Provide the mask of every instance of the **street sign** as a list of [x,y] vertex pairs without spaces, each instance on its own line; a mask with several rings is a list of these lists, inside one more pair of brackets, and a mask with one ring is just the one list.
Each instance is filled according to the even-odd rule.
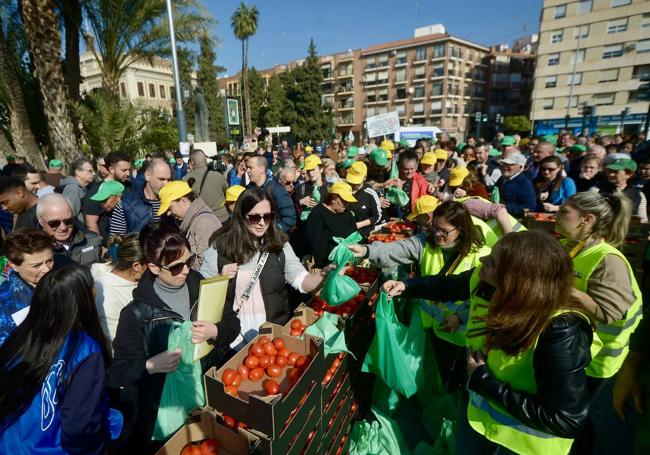
[[368,137],[372,138],[394,134],[399,131],[400,127],[399,119],[399,115],[397,111],[394,111],[366,118],[366,122],[368,133]]
[[232,98],[228,97],[226,106],[227,116],[227,121],[229,126],[240,125],[239,101],[240,100],[236,98]]
[[271,127],[267,128],[268,132],[274,134],[285,133],[289,133],[291,130],[290,126],[277,126],[275,127]]

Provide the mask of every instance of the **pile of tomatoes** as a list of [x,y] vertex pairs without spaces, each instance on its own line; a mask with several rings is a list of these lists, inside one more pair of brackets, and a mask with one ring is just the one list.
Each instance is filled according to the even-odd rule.
[[385,226],[386,230],[391,233],[400,233],[406,231],[414,231],[416,226],[413,223],[398,221],[396,222],[390,223]]
[[290,328],[291,328],[290,332],[290,336],[295,337],[297,337],[302,336],[306,328],[307,328],[300,319],[296,318],[291,321]]
[[181,455],[217,455],[219,452],[219,446],[218,442],[214,439],[206,439],[199,443],[192,443],[185,446],[181,452]]
[[555,216],[550,214],[542,213],[530,213],[529,216],[532,216],[535,221],[546,222],[555,222]]
[[359,307],[364,301],[366,297],[366,293],[363,291],[356,296],[343,304],[336,306],[332,306],[328,304],[322,299],[320,297],[316,296],[311,300],[310,305],[314,312],[318,315],[325,311],[345,317],[347,317],[356,313]]
[[375,233],[368,236],[368,242],[371,243],[377,241],[387,243],[406,239],[407,235],[394,233],[388,234]]
[[334,360],[331,367],[330,368],[326,373],[322,381],[322,385],[328,384],[336,373],[345,355],[345,353],[339,353],[335,359]]
[[352,266],[346,269],[345,274],[353,279],[358,283],[367,285],[372,283],[376,280],[378,276],[378,272],[368,268]]
[[291,386],[295,385],[301,375],[309,364],[310,360],[308,356],[289,351],[285,346],[284,341],[281,337],[271,340],[266,336],[261,336],[249,349],[249,355],[245,358],[244,363],[235,369],[227,368],[223,371],[221,379],[225,387],[225,392],[233,396],[238,397],[238,389],[242,382],[247,381],[257,382],[263,380],[262,387],[267,395],[276,395],[281,393],[279,384],[276,380],[281,376],[285,367],[292,367],[287,370],[287,375]]

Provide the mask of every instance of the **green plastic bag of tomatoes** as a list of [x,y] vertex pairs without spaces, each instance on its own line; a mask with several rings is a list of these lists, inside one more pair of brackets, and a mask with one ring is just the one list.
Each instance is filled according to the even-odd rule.
[[407,205],[409,201],[409,197],[407,193],[401,189],[396,187],[388,187],[385,192],[385,198],[390,202],[400,207]]
[[416,307],[412,312],[410,323],[408,327],[399,322],[391,299],[385,292],[381,292],[378,300],[375,317],[376,333],[362,366],[362,371],[372,373],[380,377],[387,386],[407,398],[411,397],[423,386],[424,380],[421,365],[424,355],[426,335],[421,325],[420,312]]
[[347,245],[358,243],[362,240],[361,234],[357,231],[343,239],[339,237],[334,237],[334,241],[338,244],[330,253],[328,259],[338,267],[331,271],[326,278],[321,291],[321,298],[327,302],[330,306],[338,306],[357,296],[361,290],[360,286],[350,277],[341,274],[348,263],[354,260],[354,255]]
[[182,351],[181,360],[176,370],[167,374],[165,379],[152,440],[165,440],[182,426],[193,409],[204,405],[205,402],[200,361],[193,362],[194,345],[191,341],[191,321],[185,321],[181,324],[176,321],[170,329],[168,337],[168,350],[180,348]]

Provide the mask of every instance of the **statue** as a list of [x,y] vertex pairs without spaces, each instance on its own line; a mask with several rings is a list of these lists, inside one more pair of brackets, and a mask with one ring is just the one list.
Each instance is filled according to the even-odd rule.
[[197,87],[194,92],[195,110],[195,142],[208,142],[209,140],[208,116],[209,118],[208,108],[205,99],[203,95],[203,91],[201,87]]

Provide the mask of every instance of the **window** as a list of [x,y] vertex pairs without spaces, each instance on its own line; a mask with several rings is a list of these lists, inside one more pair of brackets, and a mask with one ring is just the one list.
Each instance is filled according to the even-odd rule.
[[419,66],[414,69],[414,79],[424,79],[426,76],[426,67],[422,65]]
[[331,65],[324,65],[326,66],[322,66],[321,69],[323,75],[323,79],[327,79],[332,77],[332,69]]
[[548,98],[543,100],[543,109],[548,110],[553,109],[554,103],[554,99],[552,98]]
[[451,46],[451,56],[457,58],[462,58],[462,51],[459,47],[455,46]]
[[406,98],[406,93],[407,95],[406,88],[397,88],[396,91],[396,97],[395,95],[396,100],[402,100]]
[[366,85],[371,86],[369,85],[374,85],[377,78],[377,73],[370,73],[365,76]]
[[545,88],[551,88],[556,87],[557,83],[557,76],[549,76],[545,78]]
[[575,73],[575,75],[569,75],[567,79],[567,85],[581,85],[582,73]]
[[644,29],[645,28],[650,28],[650,13],[644,13],[642,16],[640,28]]
[[395,57],[395,65],[407,64],[407,55],[406,51],[401,51],[397,53]]
[[126,86],[124,82],[121,82],[120,85],[120,92],[122,97],[125,98],[127,96],[126,91]]
[[160,98],[163,99],[167,98],[166,97],[166,93],[165,86],[161,84],[162,85],[159,85]]
[[600,71],[599,80],[599,82],[609,82],[618,80],[618,68],[614,68],[616,69],[608,69]]
[[571,63],[581,63],[584,61],[585,55],[585,49],[581,49],[577,50],[572,53]]
[[142,82],[137,82],[138,93],[139,97],[145,97],[144,86]]
[[605,59],[619,57],[623,55],[623,46],[622,44],[618,44],[616,45],[606,46],[603,51],[603,53],[602,58]]
[[441,96],[443,93],[443,87],[442,82],[434,82],[432,85],[432,96]]
[[551,66],[558,65],[560,60],[560,54],[558,53],[554,53],[556,54],[550,54],[548,58],[548,66]]
[[384,88],[384,89],[378,91],[378,101],[382,102],[383,101],[388,101],[388,89]]
[[650,52],[650,39],[645,39],[647,40],[641,40],[637,42],[636,46],[636,50],[637,54],[647,53]]
[[551,42],[552,44],[561,42],[563,37],[563,30],[559,30],[551,32]]
[[602,94],[597,94],[593,95],[594,106],[595,105],[597,106],[602,105],[613,105],[614,103],[614,93],[606,93]]
[[384,67],[388,66],[388,55],[383,55],[379,57],[378,62],[378,67]]
[[170,86],[169,89],[170,95],[170,99],[174,99],[175,95],[175,88],[174,86]]
[[554,19],[558,19],[563,18],[566,16],[566,4],[562,4],[564,5],[559,5],[554,8]]
[[377,84],[384,84],[388,83],[388,71],[382,71],[377,74]]
[[427,56],[426,48],[424,47],[419,47],[417,48],[416,49],[415,56],[415,60],[417,61],[426,60]]
[[632,0],[611,0],[611,8],[623,6],[630,4]]
[[433,58],[440,58],[445,56],[445,44],[438,44],[433,47]]
[[372,103],[376,102],[376,92],[372,91],[374,92],[368,92],[367,95],[367,101],[368,103]]
[[375,107],[370,107],[366,109],[366,114],[368,117],[373,116],[375,115],[376,111]]
[[156,96],[155,85],[151,83],[149,85],[149,97],[151,98],[155,98]]
[[366,60],[366,69],[373,69],[377,67],[376,60],[377,59],[373,57]]
[[395,76],[395,82],[402,82],[406,81],[406,69],[400,69],[396,71]]
[[405,116],[406,111],[405,107],[406,106],[402,104],[396,106],[396,110],[398,114],[398,116],[402,117]]
[[621,18],[623,19],[613,20],[608,22],[607,27],[607,33],[610,34],[619,33],[627,31],[628,22],[628,18]]
[[435,101],[431,103],[431,113],[434,114],[442,114],[442,101]]
[[433,77],[439,77],[444,76],[444,65],[443,63],[433,64]]
[[589,25],[587,24],[588,25],[583,25],[575,28],[574,35],[574,39],[584,39],[588,37],[589,33]]
[[633,72],[633,79],[639,79],[643,76],[647,77],[650,76],[650,65],[639,65],[634,67]]
[[592,0],[582,0],[578,2],[577,9],[577,14],[580,15],[586,14],[591,12],[592,8]]
[[420,115],[424,114],[424,103],[416,103],[414,104],[413,105],[413,113],[416,115]]
[[425,96],[425,91],[424,86],[417,86],[415,87],[414,88],[414,92],[413,97],[416,98],[421,98]]

